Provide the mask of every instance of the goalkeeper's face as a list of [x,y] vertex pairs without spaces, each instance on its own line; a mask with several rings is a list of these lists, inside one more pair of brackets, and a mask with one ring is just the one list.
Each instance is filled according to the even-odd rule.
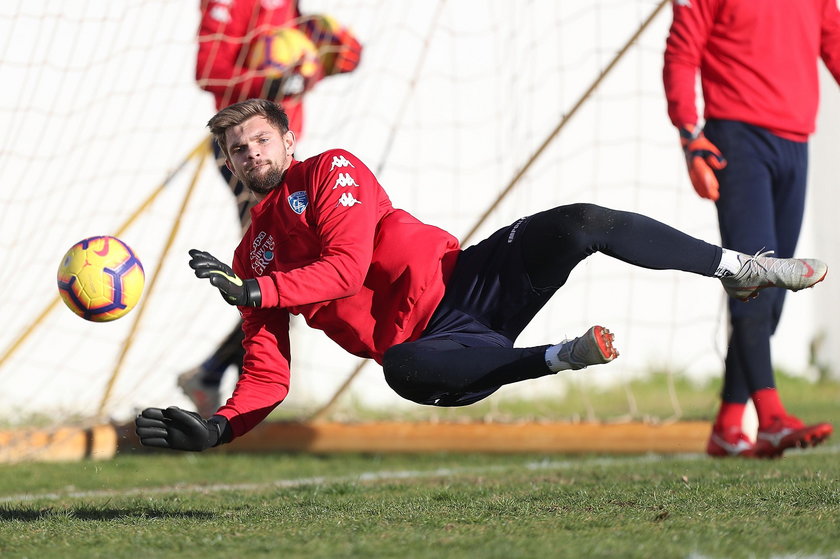
[[290,131],[283,134],[273,126],[262,116],[255,116],[236,126],[229,128],[225,134],[229,156],[227,165],[238,179],[260,198],[272,191],[280,182],[291,163],[295,145],[294,133]]

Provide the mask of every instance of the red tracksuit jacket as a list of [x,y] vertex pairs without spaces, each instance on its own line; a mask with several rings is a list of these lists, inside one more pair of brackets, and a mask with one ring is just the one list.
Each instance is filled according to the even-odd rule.
[[676,127],[697,123],[695,87],[698,67],[701,75],[705,118],[736,120],[759,126],[789,140],[804,141],[814,131],[819,93],[817,60],[821,57],[836,80],[840,83],[840,14],[835,0],[675,0],[673,4],[673,20],[666,46],[663,75],[670,119]]
[[[247,65],[247,56],[253,44],[260,35],[272,29],[283,27],[293,27],[300,15],[297,0],[201,0],[201,19],[198,34],[198,52],[196,62],[196,80],[200,87],[214,95],[217,110],[250,98],[260,98],[264,96],[265,79],[254,75]],[[290,127],[300,140],[303,123],[302,104],[300,97],[288,97],[283,99],[283,107],[290,119]]]
[[217,412],[229,419],[235,438],[259,423],[288,393],[290,369],[289,313],[302,315],[310,326],[321,330],[350,353],[380,361],[385,350],[398,343],[418,339],[441,300],[459,251],[459,241],[442,229],[422,223],[406,212],[395,208],[371,171],[357,158],[345,150],[331,150],[303,161],[293,161],[281,184],[251,210],[252,223],[235,252],[233,270],[242,278],[257,278],[261,289],[263,309],[242,308],[245,354],[243,372],[230,400]]

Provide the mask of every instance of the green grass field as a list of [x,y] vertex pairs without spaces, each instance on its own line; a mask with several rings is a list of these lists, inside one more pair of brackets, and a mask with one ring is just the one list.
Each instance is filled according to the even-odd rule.
[[7,466],[0,469],[0,557],[399,557],[403,558],[478,557],[811,557],[840,555],[840,463],[836,445],[792,454],[779,461],[710,460],[700,456],[634,456],[618,457],[429,455],[415,456],[172,455],[127,455],[105,463],[46,464]]
[[[840,557],[840,443],[836,434],[822,448],[788,452],[781,461],[713,460],[700,455],[661,456],[483,455],[332,455],[185,453],[128,453],[106,462],[0,465],[0,558],[157,557],[423,558],[674,557]],[[836,385],[791,384],[782,378],[789,408],[807,418],[840,422]]]

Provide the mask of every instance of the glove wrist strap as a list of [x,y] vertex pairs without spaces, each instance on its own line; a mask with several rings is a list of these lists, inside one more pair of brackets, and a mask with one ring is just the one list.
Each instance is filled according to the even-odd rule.
[[702,135],[702,127],[696,126],[687,125],[679,128],[679,133],[681,140],[685,143],[695,140]]
[[253,307],[261,307],[262,301],[262,293],[258,281],[255,279],[246,279],[244,282],[244,286],[246,291],[247,305]]
[[208,419],[207,421],[209,429],[208,430],[208,442],[211,442],[210,447],[215,447],[228,442],[232,439],[232,431],[229,422],[224,416],[219,415],[215,415]]

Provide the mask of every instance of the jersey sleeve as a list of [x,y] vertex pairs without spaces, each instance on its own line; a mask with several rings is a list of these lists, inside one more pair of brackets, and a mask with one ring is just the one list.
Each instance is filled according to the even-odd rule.
[[836,0],[825,0],[824,3],[821,32],[820,55],[826,66],[838,84],[840,84],[840,11],[837,6]]
[[697,123],[696,88],[697,78],[703,55],[714,21],[714,14],[716,10],[716,0],[691,0],[691,2],[673,1],[673,18],[666,44],[663,71],[663,79],[669,118],[674,125],[679,128]]
[[286,307],[329,301],[354,295],[362,286],[371,264],[381,202],[389,203],[372,172],[356,157],[344,150],[333,150],[323,153],[307,178],[306,190],[309,200],[307,219],[318,237],[321,249],[319,258],[307,265],[285,272],[276,272],[258,278],[263,296],[263,305]]
[[198,35],[198,51],[196,65],[196,81],[202,89],[233,102],[260,96],[266,80],[247,67],[247,52],[251,35],[257,31],[252,28],[255,19],[251,2],[240,0],[201,0],[201,17]]
[[[258,424],[278,405],[285,399],[289,390],[291,353],[289,335],[289,313],[282,309],[259,309],[240,307],[243,323],[245,355],[241,374],[232,395],[217,413],[227,418],[230,424],[234,438],[241,436],[249,431]],[[243,272],[240,259],[234,258],[234,271],[241,276]]]

